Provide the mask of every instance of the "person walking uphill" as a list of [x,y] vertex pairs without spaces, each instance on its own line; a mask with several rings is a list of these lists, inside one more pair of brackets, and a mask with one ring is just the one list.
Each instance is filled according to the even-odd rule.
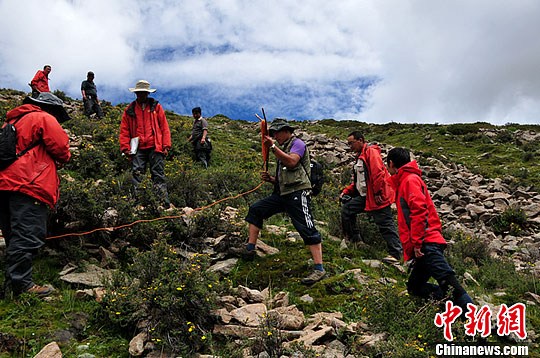
[[[413,260],[412,269],[407,284],[407,289],[410,294],[425,298],[442,299],[452,290],[453,302],[462,308],[464,312],[468,311],[467,304],[474,302],[457,280],[454,272],[445,259],[443,252],[447,244],[442,234],[442,226],[431,197],[424,182],[421,177],[421,171],[415,161],[411,161],[409,151],[404,148],[397,147],[389,151],[387,158],[388,170],[392,175],[389,181],[396,192],[396,202],[398,213],[398,224],[400,239],[403,245],[405,261]],[[429,277],[434,277],[439,285],[428,283]]]
[[51,65],[45,65],[42,70],[38,70],[33,78],[29,84],[32,89],[32,98],[37,98],[41,92],[50,92],[49,84],[48,83],[49,79],[48,76],[52,70]]
[[[315,265],[313,273],[302,279],[302,284],[313,284],[325,277],[322,254],[322,237],[315,227],[310,208],[310,195],[311,185],[309,175],[307,171],[310,166],[310,157],[308,149],[303,141],[293,135],[294,128],[285,119],[275,119],[271,124],[269,130],[270,136],[265,137],[264,142],[274,154],[277,160],[276,176],[270,176],[267,171],[261,173],[262,180],[274,184],[274,192],[269,196],[252,204],[245,219],[249,224],[249,239],[243,255],[245,259],[253,259],[260,230],[264,220],[278,213],[284,212],[288,214],[304,242],[309,248]],[[280,145],[281,149],[276,146],[275,141]]]
[[391,258],[401,261],[402,249],[393,218],[391,208],[394,198],[393,190],[387,182],[389,174],[382,160],[380,148],[376,145],[368,145],[362,133],[355,131],[348,135],[348,145],[356,154],[353,177],[354,181],[341,192],[340,197],[342,203],[341,212],[342,228],[346,237],[353,242],[362,242],[363,240],[357,226],[356,217],[358,213],[366,212],[372,216],[382,236],[387,244],[387,250],[391,256],[383,259],[392,263],[399,263]]
[[206,169],[208,167],[210,158],[210,154],[212,147],[210,140],[208,136],[208,123],[206,119],[201,116],[202,112],[200,107],[196,107],[192,109],[192,113],[194,120],[190,137],[189,136],[188,141],[192,142],[195,155],[196,159],[201,162]]
[[157,89],[151,89],[149,81],[139,80],[133,88],[128,88],[138,96],[124,111],[121,122],[119,139],[121,152],[132,161],[132,182],[135,190],[135,197],[139,199],[139,187],[143,179],[143,175],[146,170],[149,165],[154,188],[162,203],[164,209],[170,209],[170,203],[166,183],[166,179],[164,171],[165,159],[171,147],[171,136],[164,110],[157,100],[149,97],[149,93],[153,93]]
[[70,160],[69,139],[59,123],[69,119],[60,99],[50,93],[40,93],[37,98],[26,97],[22,105],[8,112],[5,121],[15,126],[17,135],[16,150],[20,155],[13,163],[0,171],[0,228],[6,241],[6,261],[4,290],[15,295],[27,292],[43,296],[49,295],[53,289],[49,286],[41,286],[34,283],[32,276],[32,257],[43,244],[47,231],[47,206],[53,209],[59,198],[59,179],[56,168]]
[[103,118],[103,112],[98,99],[96,86],[94,82],[95,75],[91,70],[87,74],[87,79],[81,82],[81,91],[83,100],[84,108],[84,114],[89,118],[95,112],[98,118],[99,119]]

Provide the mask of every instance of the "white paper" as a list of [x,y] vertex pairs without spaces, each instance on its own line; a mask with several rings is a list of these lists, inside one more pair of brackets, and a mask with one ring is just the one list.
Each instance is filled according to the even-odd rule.
[[130,145],[130,150],[131,151],[128,153],[133,155],[137,153],[137,151],[139,143],[139,137],[133,137],[135,138],[131,138]]

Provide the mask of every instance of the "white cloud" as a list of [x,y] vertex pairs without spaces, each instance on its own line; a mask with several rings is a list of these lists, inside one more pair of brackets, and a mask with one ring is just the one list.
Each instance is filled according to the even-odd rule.
[[[53,0],[45,2],[34,0],[1,0],[0,13],[7,14],[0,25],[0,86],[28,90],[27,84],[37,70],[47,63],[52,64],[51,87],[78,98],[80,84],[88,70],[94,70],[101,97],[125,101],[133,97],[126,89],[143,77],[162,92],[186,90],[197,85],[219,88],[233,102],[236,94],[241,104],[249,102],[248,94],[254,89],[291,86],[298,97],[289,101],[276,90],[266,98],[284,104],[288,102],[303,106],[302,113],[308,118],[360,119],[371,122],[439,122],[486,121],[499,124],[510,122],[537,122],[540,117],[540,41],[537,35],[540,31],[540,3],[534,0],[504,1],[500,0],[456,1],[402,0],[370,1],[347,0],[336,2],[322,0],[290,1],[284,0],[156,1],[106,0],[84,1]],[[358,83],[365,78],[380,79],[368,92]],[[310,93],[303,98],[299,87]]]

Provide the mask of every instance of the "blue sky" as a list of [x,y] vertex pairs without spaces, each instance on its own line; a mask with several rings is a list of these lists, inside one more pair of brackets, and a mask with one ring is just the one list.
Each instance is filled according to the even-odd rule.
[[0,34],[0,87],[29,91],[27,83],[44,64],[52,64],[50,87],[80,99],[80,84],[88,70],[94,71],[100,97],[114,103],[131,101],[135,96],[127,90],[140,79],[146,79],[158,90],[154,95],[167,109],[187,115],[193,106],[202,106],[204,116],[223,114],[231,118],[253,120],[263,106],[269,117],[285,117],[298,120],[327,118],[360,120],[372,123],[448,123],[484,121],[496,124],[514,123],[540,123],[540,2],[535,0],[453,0],[342,0],[333,2],[325,0],[221,0],[217,1],[99,0],[0,0]]

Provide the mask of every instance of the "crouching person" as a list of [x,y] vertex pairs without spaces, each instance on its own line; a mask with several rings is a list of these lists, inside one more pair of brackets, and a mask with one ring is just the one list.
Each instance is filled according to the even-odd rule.
[[69,138],[59,123],[69,119],[60,99],[48,92],[42,92],[35,98],[25,97],[24,104],[8,112],[5,121],[15,126],[17,135],[16,151],[19,155],[18,159],[0,171],[0,227],[6,242],[6,258],[4,290],[17,295],[26,292],[46,296],[52,292],[52,287],[36,285],[32,277],[32,259],[37,250],[44,245],[43,241],[46,237],[47,207],[53,208],[59,197],[59,179],[56,168],[70,159]]
[[[446,260],[443,253],[447,245],[442,233],[442,226],[431,197],[421,176],[421,171],[415,161],[411,161],[408,149],[398,147],[389,151],[387,158],[387,165],[391,176],[390,181],[396,192],[396,202],[398,213],[398,228],[400,239],[403,245],[405,261],[413,260],[412,269],[407,284],[408,293],[425,298],[444,299],[452,289],[452,301],[466,312],[468,303],[473,303],[471,298],[457,280],[455,273]],[[438,285],[428,283],[429,277],[434,277]]]
[[[278,213],[286,212],[310,251],[314,262],[314,269],[311,274],[302,279],[302,283],[308,285],[313,284],[325,277],[325,271],[323,267],[321,235],[314,226],[314,222],[311,214],[310,199],[311,182],[307,171],[310,167],[310,159],[309,152],[304,142],[293,135],[294,128],[285,119],[274,119],[269,129],[270,136],[266,136],[265,143],[274,154],[277,160],[277,169],[276,176],[270,176],[266,171],[260,175],[264,181],[274,184],[274,192],[268,197],[260,200],[251,205],[245,220],[249,223],[249,240],[242,256],[246,259],[252,259],[255,255],[256,244],[264,220]],[[280,145],[281,149],[275,145],[274,139]]]

